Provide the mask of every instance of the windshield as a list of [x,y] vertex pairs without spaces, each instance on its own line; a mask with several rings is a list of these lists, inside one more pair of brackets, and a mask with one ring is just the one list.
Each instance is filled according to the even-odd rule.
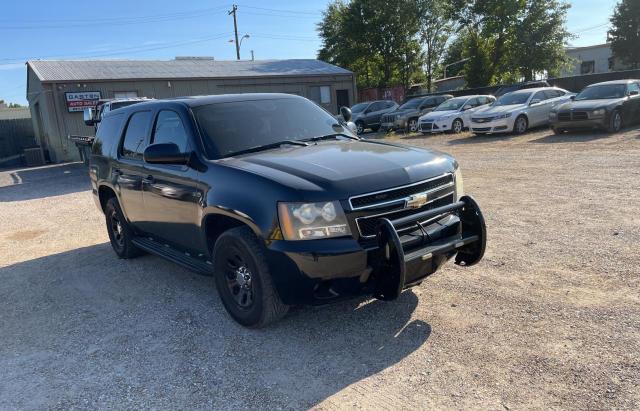
[[626,93],[626,85],[622,84],[613,84],[609,85],[604,85],[587,87],[576,96],[575,100],[579,101],[584,100],[589,100],[610,99],[621,98],[625,97]]
[[412,109],[417,108],[423,100],[419,98],[414,99],[410,100],[399,107],[399,110]]
[[211,156],[215,158],[227,157],[239,152],[249,149],[276,143],[285,140],[303,140],[338,132],[352,135],[349,131],[338,125],[336,120],[327,112],[308,100],[299,98],[281,98],[277,99],[242,101],[212,104],[194,108],[195,117]]
[[112,102],[111,105],[111,110],[115,110],[121,108],[135,104],[139,103],[142,101],[138,101],[134,100],[135,101],[128,101]]
[[363,111],[367,107],[369,103],[361,103],[354,105],[351,109],[352,113],[358,113]]
[[504,95],[497,100],[494,104],[496,106],[501,106],[514,105],[525,104],[528,100],[532,93],[510,93]]
[[458,110],[463,107],[463,105],[469,100],[466,98],[455,98],[448,100],[440,105],[432,111],[441,111]]

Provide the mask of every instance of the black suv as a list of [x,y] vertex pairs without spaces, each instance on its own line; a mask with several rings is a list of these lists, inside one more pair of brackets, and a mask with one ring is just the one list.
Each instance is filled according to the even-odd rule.
[[379,130],[381,121],[381,117],[385,114],[396,110],[399,106],[396,102],[389,100],[378,100],[358,103],[351,108],[352,114],[353,115],[352,120],[356,125],[358,134],[362,134],[366,129],[370,129],[375,132]]
[[90,174],[95,201],[105,215],[108,233],[114,250],[122,258],[131,258],[143,252],[152,252],[201,273],[213,275],[224,306],[235,320],[246,326],[259,327],[283,316],[290,305],[327,303],[342,298],[364,294],[387,300],[395,299],[403,289],[419,283],[453,257],[459,265],[475,265],[484,255],[486,232],[483,218],[476,201],[462,193],[462,178],[456,161],[446,154],[377,141],[360,140],[325,111],[305,98],[282,94],[245,94],[163,100],[141,103],[105,114],[92,147]]

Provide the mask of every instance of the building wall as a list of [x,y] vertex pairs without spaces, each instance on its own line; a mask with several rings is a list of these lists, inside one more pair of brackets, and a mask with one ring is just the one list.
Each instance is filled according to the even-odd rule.
[[[572,63],[571,67],[562,73],[562,77],[590,74],[605,73],[620,70],[625,70],[627,67],[618,59],[613,59],[613,54],[609,44],[604,44],[600,45],[570,49],[566,50],[568,56],[572,59]],[[590,61],[593,63],[593,71],[589,72],[583,72],[583,63],[591,67]]]
[[[318,87],[329,86],[329,103],[319,104],[334,114],[338,112],[336,90],[347,90],[351,105],[355,102],[355,83],[352,75],[303,76],[289,77],[271,77],[228,79],[145,80],[125,81],[75,82],[41,83],[29,68],[29,82],[28,97],[32,113],[34,128],[41,143],[50,153],[51,161],[56,162],[80,160],[79,154],[74,144],[68,139],[68,135],[93,135],[94,129],[84,124],[82,112],[69,113],[66,105],[65,92],[99,91],[103,99],[114,98],[116,92],[136,92],[138,96],[158,99],[184,96],[263,92],[273,92],[294,94],[313,99],[320,95]],[[38,120],[38,106],[41,120]]]

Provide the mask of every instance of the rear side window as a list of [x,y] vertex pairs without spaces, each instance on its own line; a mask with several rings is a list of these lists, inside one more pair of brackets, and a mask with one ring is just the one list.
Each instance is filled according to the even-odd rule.
[[636,91],[636,92],[640,93],[640,86],[636,83],[630,83],[629,86],[629,93]]
[[142,159],[143,152],[146,147],[146,138],[148,134],[149,126],[151,118],[151,112],[147,111],[134,113],[130,118],[125,134],[121,152],[123,156],[138,159]]
[[113,148],[117,143],[121,135],[124,116],[123,114],[119,114],[106,117],[99,124],[96,134],[95,140],[92,146],[92,153],[99,155],[107,155],[111,153]]
[[368,110],[370,111],[368,112],[375,112],[384,109],[385,103],[381,102],[376,102],[371,105]]
[[160,143],[174,143],[180,148],[181,152],[187,152],[187,135],[184,126],[180,117],[176,112],[168,110],[163,110],[158,114],[154,131],[153,140],[153,144]]

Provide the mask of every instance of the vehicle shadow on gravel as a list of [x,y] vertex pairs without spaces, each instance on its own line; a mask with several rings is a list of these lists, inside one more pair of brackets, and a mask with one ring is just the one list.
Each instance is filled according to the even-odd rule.
[[531,140],[530,143],[546,144],[565,143],[583,143],[605,139],[613,136],[613,135],[604,131],[595,132],[591,129],[586,131],[574,131],[560,135],[551,134],[535,140]]
[[0,170],[0,202],[22,201],[68,194],[83,191],[90,189],[90,182],[87,168],[81,163],[71,163],[33,168],[27,168]]
[[315,405],[355,383],[397,364],[425,344],[431,333],[430,324],[412,318],[419,298],[409,290],[394,302],[351,300],[324,307],[297,308],[281,321],[265,329],[252,330],[241,327],[228,316],[218,298],[212,278],[194,274],[156,256],[145,256],[131,260],[118,260],[108,242],[14,264],[0,269],[0,366],[3,371],[0,375],[0,408],[71,408],[79,403],[86,407],[119,408],[125,403],[135,408],[267,408],[306,408]]

